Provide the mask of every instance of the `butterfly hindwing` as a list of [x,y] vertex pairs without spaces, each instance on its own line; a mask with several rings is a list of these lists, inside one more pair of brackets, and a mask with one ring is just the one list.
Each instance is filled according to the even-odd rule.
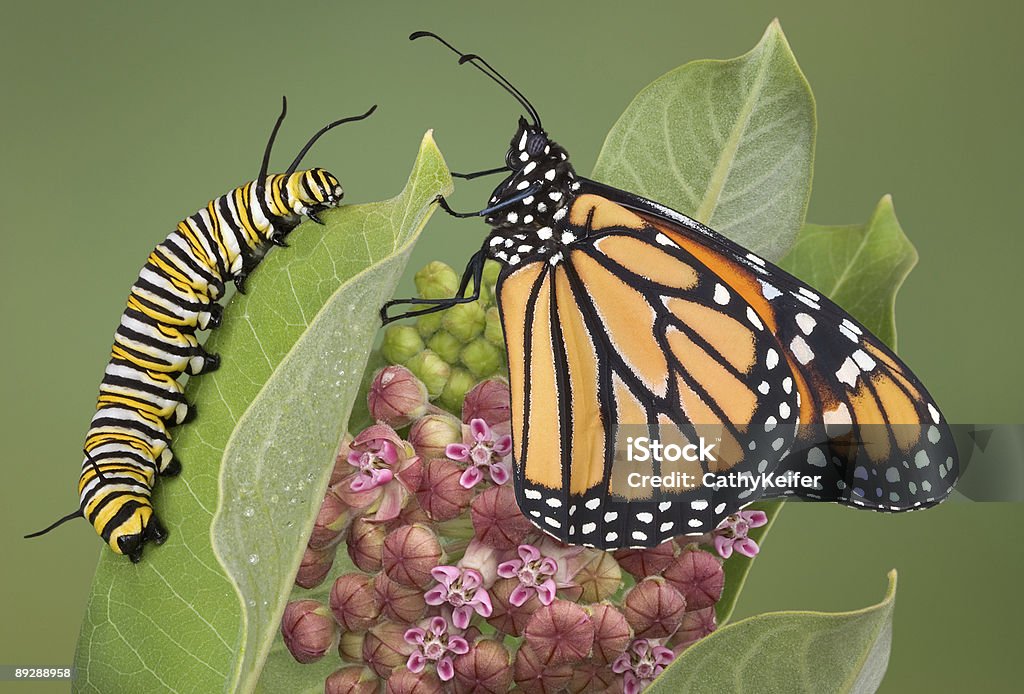
[[821,483],[813,487],[766,488],[765,497],[794,495],[884,511],[903,511],[935,505],[948,495],[958,476],[957,454],[952,433],[925,387],[890,349],[848,313],[788,273],[694,221],[651,202],[616,190],[619,201],[633,208],[646,222],[717,268],[726,268],[730,285],[742,291],[778,339],[792,372],[801,401],[799,415],[801,424],[797,442],[777,470],[822,477]]

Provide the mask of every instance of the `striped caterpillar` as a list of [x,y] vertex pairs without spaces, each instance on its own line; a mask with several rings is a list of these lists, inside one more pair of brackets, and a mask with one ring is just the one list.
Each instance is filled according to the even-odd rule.
[[366,119],[377,106],[358,116],[337,120],[323,127],[309,139],[284,174],[267,175],[271,150],[287,111],[286,99],[269,138],[257,178],[209,202],[205,207],[178,223],[177,228],[152,251],[133,286],[114,337],[111,358],[101,382],[97,408],[86,437],[79,487],[80,508],[44,529],[25,537],[37,537],[72,519],[85,517],[114,552],[126,555],[133,562],[140,561],[145,542],[163,543],[169,534],[154,512],[150,496],[157,476],[176,476],[182,468],[170,449],[168,427],[188,421],[195,415],[184,398],[178,375],[207,373],[219,367],[219,355],[207,353],[196,340],[196,331],[218,327],[223,309],[218,302],[230,281],[243,294],[245,280],[272,245],[286,246],[285,237],[305,216],[322,225],[318,213],[338,205],[344,192],[337,178],[322,168],[297,171],[302,158],[322,135],[341,124]]

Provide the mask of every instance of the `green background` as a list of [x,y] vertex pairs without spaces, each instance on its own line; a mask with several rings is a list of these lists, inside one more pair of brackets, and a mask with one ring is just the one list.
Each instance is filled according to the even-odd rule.
[[[954,422],[1021,422],[1020,225],[1022,114],[1020,29],[1024,12],[1012,2],[707,3],[655,2],[380,3],[271,2],[182,3],[156,8],[124,2],[7,4],[0,30],[0,191],[3,213],[0,299],[3,310],[0,523],[0,664],[69,666],[100,541],[81,521],[33,543],[20,536],[75,508],[79,453],[119,310],[146,253],[184,217],[213,197],[253,177],[283,92],[291,101],[273,168],[284,168],[305,138],[324,122],[381,104],[372,120],[333,132],[306,159],[340,176],[351,202],[388,198],[401,188],[423,131],[430,126],[453,169],[469,170],[499,165],[519,112],[509,97],[431,44],[410,44],[404,37],[414,29],[433,29],[498,66],[538,105],[550,134],[571,151],[580,172],[589,172],[607,130],[637,91],[662,73],[694,58],[738,56],[754,45],[771,19],[778,16],[818,101],[817,163],[808,220],[823,224],[864,223],[882,194],[893,193],[898,216],[921,257],[897,302],[901,352]],[[778,609],[854,609],[881,599],[889,567],[900,570],[893,655],[883,691],[1016,691],[1013,656],[1024,616],[1018,581],[1024,562],[1024,505],[951,503],[923,513],[891,517],[828,506],[795,505],[784,512],[754,569],[736,616]],[[458,266],[480,245],[484,225],[435,217],[414,256],[413,267],[438,257]],[[451,203],[459,209],[478,209],[490,188],[487,181],[461,185]],[[66,684],[0,683],[0,692],[66,691]]]

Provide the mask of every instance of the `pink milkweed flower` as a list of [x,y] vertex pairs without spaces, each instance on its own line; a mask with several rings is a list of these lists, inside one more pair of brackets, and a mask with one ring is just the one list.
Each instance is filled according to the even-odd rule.
[[623,674],[623,694],[638,694],[654,680],[675,657],[674,653],[671,649],[657,644],[657,642],[649,639],[636,639],[612,664],[613,673]]
[[438,566],[431,570],[431,575],[439,583],[424,594],[424,599],[427,604],[436,606],[446,604],[453,608],[452,619],[454,626],[460,629],[467,629],[474,612],[485,618],[492,614],[492,604],[488,592],[483,586],[483,579],[480,573],[474,569],[463,569],[453,566]]
[[446,445],[445,455],[452,460],[469,463],[460,480],[460,484],[465,488],[472,488],[483,480],[483,470],[488,471],[491,479],[495,484],[501,485],[508,481],[510,474],[510,467],[507,459],[512,451],[512,439],[510,433],[497,436],[484,419],[474,418],[464,430],[463,442]]
[[419,627],[409,628],[404,635],[404,640],[416,648],[407,661],[407,668],[414,673],[421,673],[428,663],[434,663],[439,677],[443,681],[450,681],[454,676],[454,667],[452,655],[461,655],[469,652],[469,643],[464,637],[450,634],[448,622],[442,616],[435,616],[428,621],[425,628]]
[[509,603],[516,607],[521,607],[535,592],[542,605],[549,605],[554,601],[557,587],[553,577],[559,568],[555,559],[545,556],[533,545],[523,544],[518,547],[519,558],[500,563],[496,572],[501,578],[518,578],[519,584],[509,596]]
[[726,518],[713,533],[713,544],[716,551],[723,559],[729,558],[734,551],[748,557],[755,557],[759,551],[759,547],[755,541],[747,536],[750,529],[764,526],[768,521],[767,515],[763,511],[751,510],[749,511],[741,511]]
[[377,501],[379,505],[372,520],[379,522],[389,521],[398,516],[408,499],[410,492],[397,476],[418,460],[412,447],[406,442],[387,424],[378,423],[364,430],[351,442],[347,462],[358,470],[349,477],[348,487],[353,494],[348,495],[354,507],[363,508]]

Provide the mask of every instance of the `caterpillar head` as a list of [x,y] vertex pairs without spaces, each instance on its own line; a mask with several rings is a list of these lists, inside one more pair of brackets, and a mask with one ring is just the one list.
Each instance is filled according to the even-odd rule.
[[[152,506],[146,505],[131,506],[127,503],[122,511],[127,513],[123,521],[114,527],[110,533],[108,541],[109,546],[117,553],[125,555],[134,563],[140,561],[145,542],[152,541],[156,544],[162,544],[167,538],[168,532],[154,515]],[[110,522],[115,522],[121,518],[116,517]]]
[[282,209],[273,211],[281,216],[304,215],[315,218],[317,212],[335,207],[340,204],[344,194],[343,188],[335,176],[322,168],[315,168],[309,170],[299,171],[283,177],[279,184],[279,199]]

